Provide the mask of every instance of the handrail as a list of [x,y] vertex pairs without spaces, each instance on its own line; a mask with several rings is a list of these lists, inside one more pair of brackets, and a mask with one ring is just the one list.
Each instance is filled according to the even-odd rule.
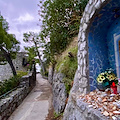
[[0,95],[0,100],[4,97],[8,95],[10,93],[18,88],[20,86],[18,86],[13,89],[7,92],[2,95]]

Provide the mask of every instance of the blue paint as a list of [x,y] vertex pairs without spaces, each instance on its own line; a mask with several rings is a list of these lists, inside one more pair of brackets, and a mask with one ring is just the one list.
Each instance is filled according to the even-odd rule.
[[[120,31],[120,18],[116,18],[116,16],[120,15],[120,0],[112,0],[104,7],[101,10],[96,16],[90,27],[89,34],[88,33],[88,38],[89,56],[89,71],[90,87],[91,91],[95,90],[97,86],[97,81],[96,79],[99,74],[109,68],[112,68],[116,74],[115,54],[114,45],[114,38],[113,36],[116,32],[118,35],[118,31]],[[118,24],[115,23],[117,22]]]
[[89,33],[88,45],[89,43],[89,66],[90,76],[92,76],[90,82],[91,90],[97,89],[96,88],[97,85],[96,78],[100,72],[104,71],[104,69],[105,71],[107,67],[108,69],[108,62],[107,62],[108,60],[107,47],[106,48],[107,44],[106,43],[107,39],[102,39],[105,37],[101,34],[99,34],[96,32],[97,33],[92,33],[92,37]]

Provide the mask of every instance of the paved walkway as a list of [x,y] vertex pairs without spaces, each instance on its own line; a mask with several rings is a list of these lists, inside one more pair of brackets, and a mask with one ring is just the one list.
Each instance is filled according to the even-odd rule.
[[[48,114],[50,110],[51,112],[52,105],[51,107],[52,96],[51,87],[47,80],[43,79],[40,74],[37,74],[37,82],[35,87],[32,91],[25,99],[22,103],[15,111],[8,120],[46,120],[46,117],[50,116]],[[47,118],[47,120],[52,120],[49,118]]]

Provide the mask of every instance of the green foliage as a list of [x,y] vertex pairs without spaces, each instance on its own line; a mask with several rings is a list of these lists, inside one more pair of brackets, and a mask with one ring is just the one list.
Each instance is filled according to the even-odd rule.
[[19,84],[19,82],[20,76],[13,76],[15,77],[11,77],[9,80],[5,80],[1,82],[0,83],[0,95],[4,94],[9,91],[18,86]]
[[[77,55],[78,47],[73,47],[75,48],[71,47],[73,48],[67,49],[67,53],[70,51],[73,55],[75,57],[72,59],[68,57],[68,54],[65,55],[64,57],[57,60],[56,69],[57,71],[61,71],[62,73],[66,73],[67,71],[67,73],[69,72],[64,69],[66,68],[70,68],[68,67],[74,68],[75,65],[76,67],[77,62]],[[75,62],[76,64],[74,64]]]
[[5,56],[5,52],[10,55],[10,56],[13,60],[14,58],[15,60],[16,54],[19,50],[19,45],[20,43],[16,40],[15,35],[11,34],[8,34],[7,30],[9,29],[8,22],[3,18],[4,17],[0,15],[0,64],[5,64],[6,62],[7,61]]
[[18,52],[20,47],[19,46],[20,43],[16,40],[15,35],[11,34],[8,34],[7,29],[8,31],[9,26],[8,28],[8,23],[3,17],[3,15],[2,17],[0,13],[0,64],[4,65],[5,64],[8,62],[12,70],[14,76],[16,75],[16,71],[14,66],[12,62],[13,61],[11,60],[16,58],[17,51]]
[[58,62],[56,66],[56,70],[59,71],[65,75],[65,78],[62,80],[64,81],[67,93],[69,94],[69,92],[72,86],[72,84],[71,84],[74,78],[75,73],[77,68],[77,52],[78,48],[76,47],[66,50],[69,51],[73,54],[74,58],[67,57],[69,56],[67,55],[62,59],[58,60]]
[[42,75],[48,77],[48,71],[46,70],[44,74],[42,68],[40,72],[41,74]]
[[[34,60],[37,55],[37,51],[38,47],[34,45],[36,44],[37,45],[38,44],[37,35],[35,33],[31,32],[27,33],[24,33],[24,40],[23,38],[24,42],[33,44],[32,46],[24,47],[27,52],[28,56],[28,60],[30,64],[31,64],[31,63],[33,60],[33,58]],[[34,42],[35,42],[36,43],[34,43]],[[36,47],[37,47],[37,48],[36,49]]]
[[21,77],[24,76],[28,74],[28,72],[21,71],[17,71],[17,75]]
[[28,55],[27,59],[28,63],[27,65],[27,69],[31,70],[32,68],[32,66],[33,64],[38,62],[38,60],[34,57],[38,56],[36,54],[36,48],[32,46],[30,47],[25,47],[26,52]]
[[36,55],[36,51],[35,47],[31,47],[33,46],[29,47],[25,47],[25,49],[28,55],[27,60],[29,61],[30,65],[34,59],[35,61],[35,57],[38,55]]
[[19,85],[20,81],[19,81],[21,77],[28,74],[28,72],[21,71],[17,71],[17,76],[11,77],[11,78],[7,80],[2,80],[4,81],[0,82],[0,95],[4,94],[9,91],[13,89]]
[[[40,7],[39,14],[42,18],[42,24],[43,22],[42,28],[41,35],[40,33],[41,38],[45,43],[45,49],[44,53],[48,63],[51,62],[55,61],[55,55],[59,54],[64,51],[66,47],[70,42],[72,37],[78,34],[79,24],[82,14],[86,5],[88,1],[89,0],[79,0],[81,1],[75,0],[62,0],[62,3],[61,0],[46,0],[44,1],[40,1],[40,3],[38,6]],[[47,40],[49,37],[49,41],[45,42],[46,38]]]
[[[28,52],[29,58],[28,56],[30,65],[30,67],[33,63],[33,58],[35,61],[35,57],[38,56],[39,60],[39,64],[40,64],[44,75],[45,73],[45,68],[43,62],[41,58],[40,52],[39,52],[38,48],[42,47],[42,43],[43,44],[40,40],[40,38],[38,34],[33,32],[28,32],[30,33],[24,33],[24,39],[23,40],[28,43],[31,42],[32,42],[33,45],[29,47],[25,47],[25,50],[29,51]],[[37,59],[36,62],[38,61]]]
[[53,114],[53,118],[54,117],[53,119],[57,119],[58,118],[64,115],[62,114],[64,113],[58,113],[58,115],[55,111]]

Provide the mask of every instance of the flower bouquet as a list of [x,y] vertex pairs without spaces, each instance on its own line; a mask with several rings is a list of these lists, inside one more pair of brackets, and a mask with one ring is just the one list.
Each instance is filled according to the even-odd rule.
[[98,85],[101,84],[103,88],[106,88],[104,89],[109,88],[110,88],[114,89],[114,90],[113,90],[116,94],[117,90],[116,89],[116,93],[115,90],[114,88],[118,89],[116,87],[117,83],[118,85],[118,80],[116,76],[113,72],[112,69],[107,69],[106,71],[99,74],[97,78]]

